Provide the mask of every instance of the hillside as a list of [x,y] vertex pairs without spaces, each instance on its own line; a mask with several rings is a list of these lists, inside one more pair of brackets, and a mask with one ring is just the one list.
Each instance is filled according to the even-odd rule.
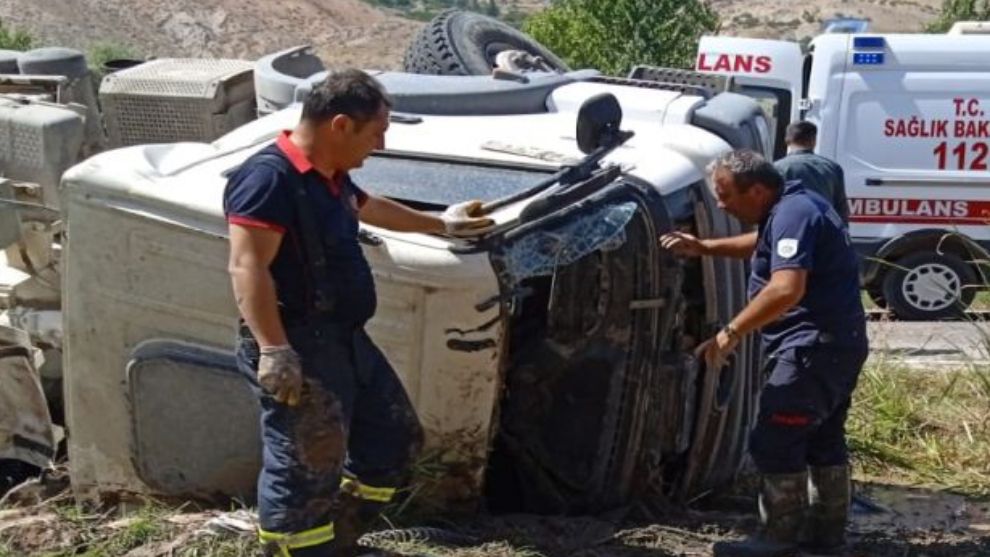
[[[306,43],[313,44],[329,66],[398,68],[408,43],[422,22],[402,16],[402,12],[380,7],[382,0],[369,3],[358,0],[154,0],[0,0],[0,20],[11,26],[26,29],[47,45],[62,45],[85,49],[101,44],[122,45],[143,56],[215,56],[251,59],[281,48]],[[723,18],[723,33],[742,36],[800,39],[815,34],[821,19],[842,15],[868,17],[876,31],[918,31],[935,16],[942,0],[813,0],[801,3],[783,3],[776,0],[711,0]],[[542,0],[497,0],[503,15],[514,8],[525,11],[536,10],[547,3]]]
[[822,20],[839,16],[867,18],[871,21],[870,30],[880,32],[921,32],[926,25],[937,17],[943,0],[814,0],[803,2],[781,2],[774,0],[712,0],[711,4],[719,13],[723,22],[723,33],[738,36],[798,40],[816,35]]

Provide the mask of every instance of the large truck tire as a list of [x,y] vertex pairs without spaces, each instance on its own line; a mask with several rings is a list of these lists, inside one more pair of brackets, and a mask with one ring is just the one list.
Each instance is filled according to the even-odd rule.
[[954,253],[918,252],[906,256],[896,261],[895,266],[886,272],[883,281],[883,297],[891,311],[901,320],[929,321],[962,318],[975,296],[978,279],[972,267]]
[[549,66],[560,72],[568,72],[568,66],[548,49],[523,33],[500,21],[480,14],[458,10],[448,10],[438,15],[423,27],[408,48],[404,61],[405,72],[439,75],[487,75],[491,73],[498,53],[507,50],[520,50],[544,59]]

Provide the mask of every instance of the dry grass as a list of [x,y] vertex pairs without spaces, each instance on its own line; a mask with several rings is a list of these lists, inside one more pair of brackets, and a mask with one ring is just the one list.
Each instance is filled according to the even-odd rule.
[[956,491],[964,494],[983,497],[990,495],[990,367],[976,365],[945,372],[905,370],[884,361],[864,369],[856,392],[848,426],[849,439],[859,471],[866,476],[910,484]]

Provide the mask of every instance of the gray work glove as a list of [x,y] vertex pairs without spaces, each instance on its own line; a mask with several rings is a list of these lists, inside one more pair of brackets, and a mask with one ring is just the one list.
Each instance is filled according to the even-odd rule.
[[482,214],[482,202],[478,200],[474,200],[451,205],[439,216],[443,222],[447,234],[458,237],[467,237],[483,234],[491,230],[494,226],[494,220]]
[[300,399],[303,383],[301,360],[298,354],[288,345],[261,347],[258,368],[258,381],[262,388],[274,397],[276,401],[292,406],[297,405]]

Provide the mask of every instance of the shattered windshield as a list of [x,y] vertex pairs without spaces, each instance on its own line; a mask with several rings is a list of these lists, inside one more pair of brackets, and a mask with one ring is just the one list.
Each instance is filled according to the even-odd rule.
[[621,247],[626,241],[625,228],[635,214],[637,207],[633,201],[602,207],[579,218],[568,220],[557,226],[539,230],[526,236],[508,248],[501,258],[506,271],[517,282],[529,277],[553,274],[557,268],[569,265],[597,250],[610,251]]
[[461,162],[414,159],[389,156],[372,156],[367,159],[362,167],[351,172],[352,177],[359,187],[370,193],[395,199],[442,206],[473,199],[492,201],[527,189],[546,179],[550,171],[492,166],[486,166]]

